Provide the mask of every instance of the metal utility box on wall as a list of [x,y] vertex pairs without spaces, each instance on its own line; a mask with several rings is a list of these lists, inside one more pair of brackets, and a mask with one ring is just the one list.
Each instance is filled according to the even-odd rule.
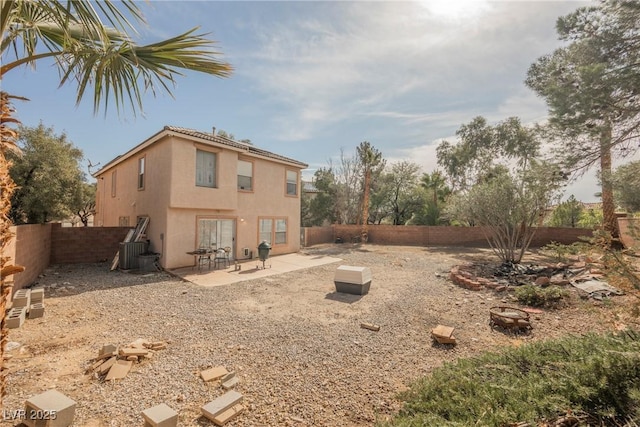
[[119,268],[127,270],[128,269],[138,269],[138,256],[143,253],[147,252],[148,243],[144,241],[139,242],[124,242],[120,243],[119,254]]

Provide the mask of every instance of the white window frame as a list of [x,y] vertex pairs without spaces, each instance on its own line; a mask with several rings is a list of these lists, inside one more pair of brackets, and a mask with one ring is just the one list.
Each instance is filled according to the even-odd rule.
[[[298,176],[298,172],[296,171],[287,169],[285,175],[285,194],[288,196],[298,196],[298,186],[299,188],[298,181],[299,181]],[[290,186],[293,186],[293,192],[290,191]]]
[[[238,182],[238,190],[245,191],[253,191],[253,173],[254,163],[248,160],[238,159],[238,170],[237,174]],[[241,178],[245,178],[244,182],[249,177],[249,182],[248,186],[241,183]],[[246,175],[247,172],[250,175]]]
[[217,188],[217,162],[218,158],[217,153],[198,149],[196,149],[196,164],[195,171],[196,169],[195,178],[196,186],[200,187]]

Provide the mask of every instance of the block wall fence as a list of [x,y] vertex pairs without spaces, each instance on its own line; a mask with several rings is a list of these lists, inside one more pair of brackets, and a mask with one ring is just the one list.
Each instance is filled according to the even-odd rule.
[[[447,246],[488,247],[482,227],[428,226],[404,226],[382,225],[370,225],[368,229],[368,242],[372,244],[411,246]],[[312,246],[317,244],[334,242],[339,238],[346,243],[354,242],[360,235],[361,225],[335,225],[323,227],[307,227],[303,229],[303,246]],[[549,227],[538,227],[532,242],[532,247],[541,247],[553,241],[564,244],[570,244],[577,241],[583,236],[592,236],[593,229]]]
[[119,248],[119,243],[123,241],[131,227],[62,227],[60,223],[51,223],[47,224],[31,224],[10,227],[14,237],[7,247],[3,249],[2,256],[10,258],[12,264],[20,265],[26,267],[25,271],[8,278],[14,282],[14,292],[34,282],[41,273],[51,264],[86,263],[106,262],[105,266],[112,261]]

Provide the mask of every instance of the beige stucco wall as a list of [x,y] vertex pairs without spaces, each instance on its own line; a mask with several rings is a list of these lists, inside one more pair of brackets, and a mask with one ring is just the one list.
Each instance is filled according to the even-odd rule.
[[[162,254],[160,261],[163,266],[169,269],[192,265],[195,259],[186,253],[195,249],[197,245],[197,218],[231,219],[235,221],[236,238],[234,244],[234,259],[243,259],[242,248],[249,248],[255,255],[258,243],[258,219],[263,218],[287,218],[287,244],[273,245],[272,255],[299,251],[300,209],[300,168],[249,155],[233,148],[229,149],[198,143],[178,137],[166,137],[142,150],[99,176],[98,183],[96,225],[118,226],[120,216],[130,216],[130,226],[135,226],[136,217],[149,215],[150,220],[146,235],[151,243],[150,250]],[[217,188],[197,187],[195,183],[195,161],[197,149],[217,152]],[[239,158],[253,162],[253,191],[238,191],[237,186],[237,162]],[[286,169],[298,172],[298,195],[294,197],[286,195]],[[145,190],[137,190],[138,160],[143,155],[146,159]],[[117,170],[116,197],[111,197],[111,172]]]

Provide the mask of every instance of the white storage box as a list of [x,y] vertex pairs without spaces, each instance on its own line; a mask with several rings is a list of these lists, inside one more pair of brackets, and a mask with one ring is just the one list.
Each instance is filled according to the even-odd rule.
[[335,270],[334,283],[336,287],[336,291],[346,293],[362,295],[368,293],[372,279],[371,270],[367,267],[362,267],[342,265]]

